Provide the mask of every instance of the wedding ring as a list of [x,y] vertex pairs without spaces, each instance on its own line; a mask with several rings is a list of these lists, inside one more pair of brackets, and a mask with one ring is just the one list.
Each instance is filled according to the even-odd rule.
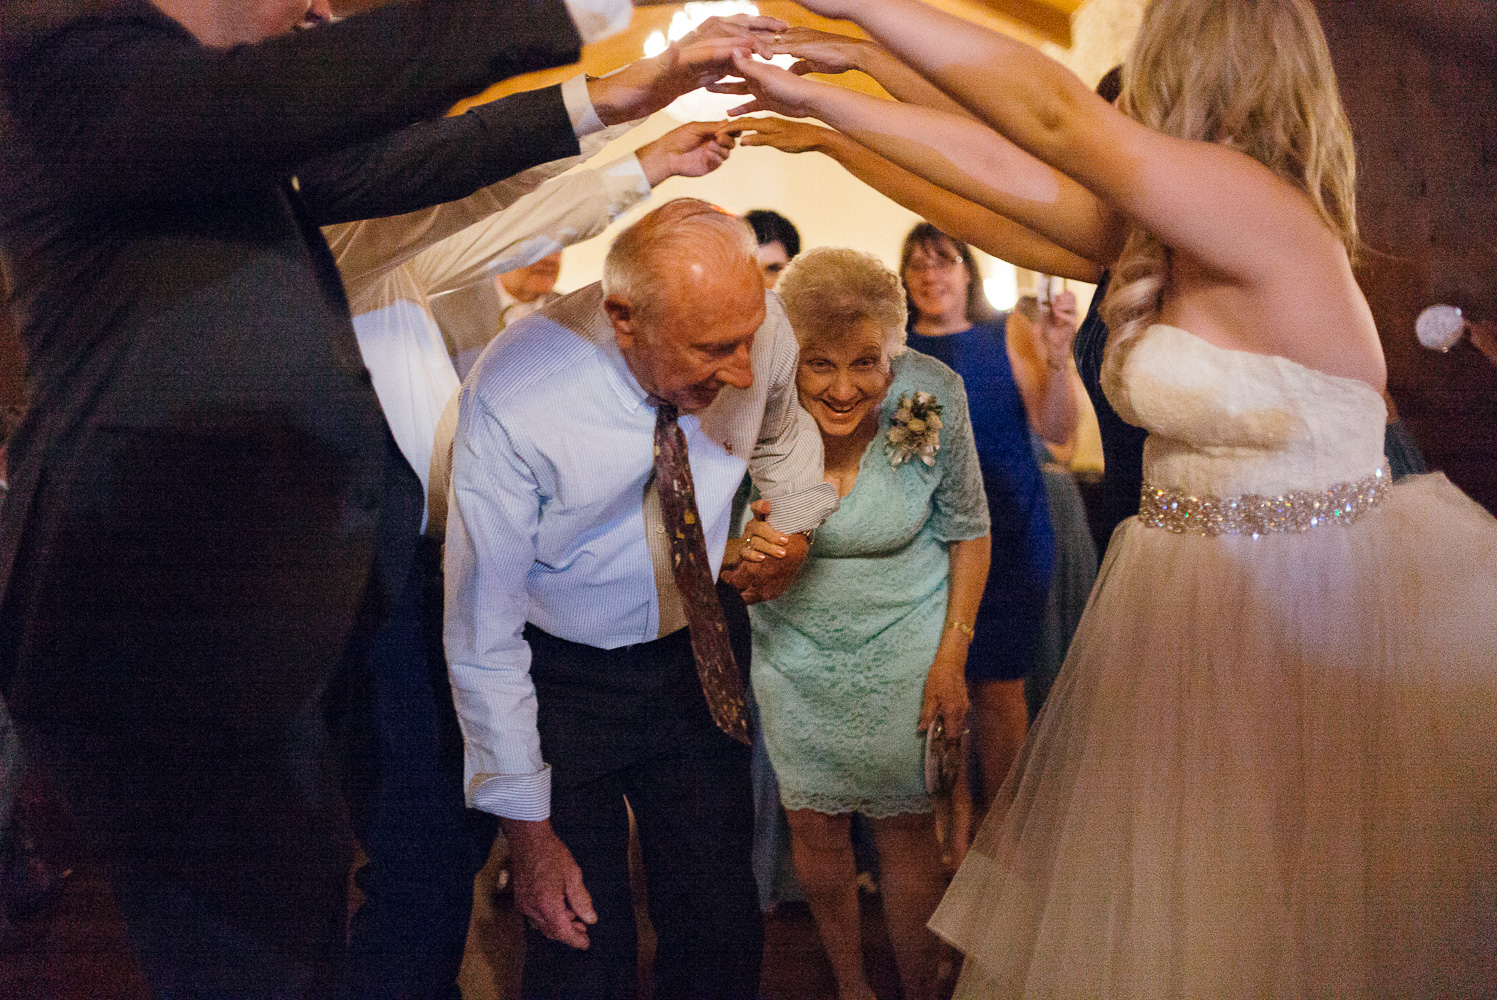
[[781,33],[776,32],[774,36],[774,40],[775,44],[780,44],[782,41],[782,37]]

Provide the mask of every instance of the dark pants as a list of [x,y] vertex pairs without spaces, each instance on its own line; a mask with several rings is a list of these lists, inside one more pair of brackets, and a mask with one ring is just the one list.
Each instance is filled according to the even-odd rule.
[[459,998],[457,983],[470,921],[475,877],[495,839],[498,819],[464,808],[462,745],[441,643],[442,597],[440,547],[424,539],[399,600],[361,652],[368,668],[352,693],[348,796],[354,832],[368,859],[355,878],[365,899],[350,923],[349,969],[343,995],[352,998]]
[[135,954],[156,997],[330,997],[343,967],[351,841],[336,742],[338,694],[357,660],[346,655],[351,637],[376,624],[391,603],[385,563],[402,558],[399,545],[386,553],[381,536],[414,538],[414,523],[399,531],[400,506],[350,509],[325,457],[299,439],[265,441],[258,435],[113,432],[99,435],[88,454],[40,488],[0,616],[0,659],[14,675],[8,699],[32,761],[51,772],[70,804],[79,833],[106,869]]
[[420,485],[389,440],[386,477],[373,507],[351,503],[336,461],[304,439],[230,430],[202,433],[109,432],[52,485],[43,480],[0,617],[0,673],[15,672],[9,699],[34,760],[51,771],[68,798],[81,832],[106,868],[134,950],[155,996],[261,998],[331,996],[344,969],[350,834],[338,735],[358,720],[348,700],[395,627],[411,567],[420,511]]
[[[581,868],[599,918],[589,931],[590,948],[578,951],[529,930],[522,996],[550,1000],[635,997],[637,944],[627,856],[628,826],[625,799],[635,813],[644,861],[650,915],[658,940],[654,969],[655,997],[748,1000],[757,994],[763,934],[750,862],[753,817],[748,748],[728,738],[711,722],[685,630],[653,642],[608,651],[574,644],[527,626],[537,692],[542,754],[553,768],[552,825]],[[741,603],[729,620],[741,640]],[[735,649],[744,665],[748,655],[745,641]]]

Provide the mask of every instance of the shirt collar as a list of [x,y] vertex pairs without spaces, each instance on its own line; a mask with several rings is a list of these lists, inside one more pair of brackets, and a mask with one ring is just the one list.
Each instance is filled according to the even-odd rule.
[[599,332],[594,341],[606,363],[606,368],[611,382],[621,401],[631,413],[648,403],[649,396],[638,382],[618,346],[614,332],[600,301],[597,308],[597,319]]

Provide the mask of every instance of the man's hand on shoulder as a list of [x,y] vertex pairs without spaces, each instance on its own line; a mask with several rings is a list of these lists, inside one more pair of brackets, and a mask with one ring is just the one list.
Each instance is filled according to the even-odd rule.
[[587,927],[597,922],[597,916],[583,882],[582,873],[565,844],[556,836],[549,820],[529,821],[505,819],[503,825],[511,853],[510,867],[513,877],[516,906],[524,917],[547,937],[579,949],[589,947]]
[[730,540],[729,553],[735,560],[730,567],[727,557],[721,577],[741,592],[745,603],[751,604],[777,598],[789,587],[809,553],[809,540],[806,534],[785,535],[773,528],[767,520],[771,504],[766,500],[758,500],[750,507],[753,517],[747,526],[741,539]]

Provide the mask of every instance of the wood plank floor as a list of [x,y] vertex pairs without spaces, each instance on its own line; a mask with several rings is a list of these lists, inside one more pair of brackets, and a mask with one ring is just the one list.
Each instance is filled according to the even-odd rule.
[[[86,857],[71,856],[66,837],[52,837],[59,863],[73,868],[59,899],[44,915],[14,923],[0,944],[0,997],[31,1000],[149,1000],[144,983],[134,964],[103,872]],[[520,920],[507,897],[489,892],[499,860],[498,851],[479,878],[472,923],[460,980],[465,1000],[508,1000],[516,996],[523,943]],[[835,1000],[835,985],[812,920],[803,905],[787,905],[767,919],[762,988],[763,1000]],[[896,973],[877,897],[864,897],[864,941],[871,984],[880,998],[898,997]],[[642,939],[642,991],[648,989],[648,965],[653,944],[646,925]]]

